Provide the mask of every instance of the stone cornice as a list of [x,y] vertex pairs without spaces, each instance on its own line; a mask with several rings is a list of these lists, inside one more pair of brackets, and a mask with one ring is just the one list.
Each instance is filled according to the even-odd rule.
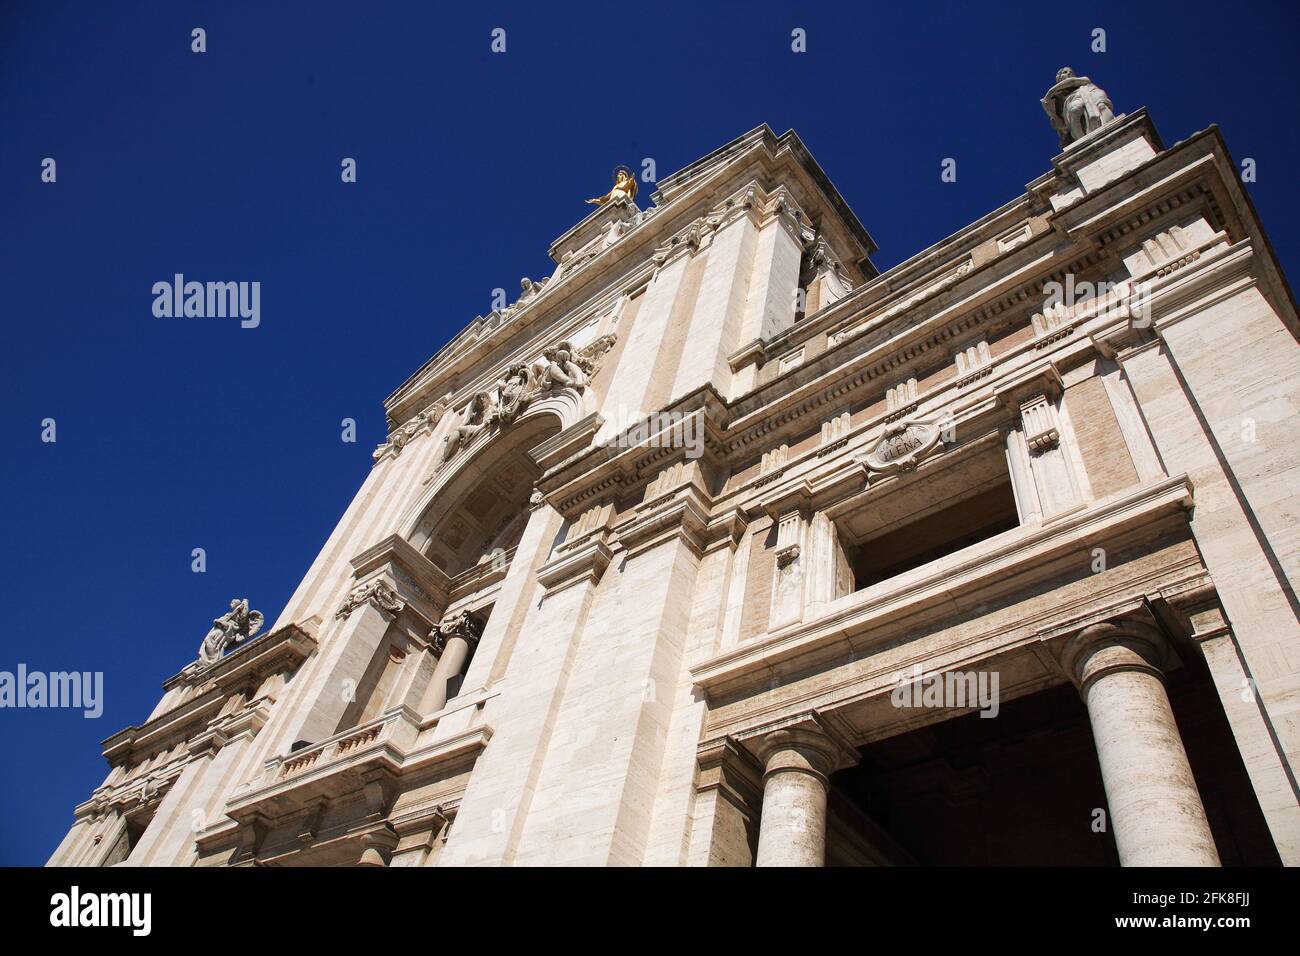
[[361,552],[351,559],[355,581],[363,585],[376,575],[387,574],[393,587],[404,603],[414,603],[426,621],[436,623],[449,600],[452,582],[446,573],[439,568],[400,535],[393,534]]
[[[599,445],[590,445],[571,457],[551,466],[536,484],[548,501],[567,518],[575,518],[593,504],[604,499],[625,497],[667,465],[685,456],[685,449],[664,438],[678,429],[691,428],[703,435],[703,456],[698,464],[707,469],[719,468],[724,409],[719,396],[710,386],[690,394],[661,412],[658,420],[672,423],[652,433],[640,437],[637,423]],[[552,461],[561,456],[554,453],[546,459]]]
[[[297,624],[291,624],[257,638],[205,669],[197,692],[187,700],[140,725],[125,728],[101,742],[104,756],[114,766],[134,759],[137,754],[146,755],[170,748],[199,734],[217,717],[229,696],[241,688],[257,683],[276,672],[295,668],[313,652],[316,646],[316,638]],[[167,692],[190,682],[189,676],[184,671],[168,679],[163,686]]]
[[[199,687],[203,690],[212,685],[227,689],[246,680],[254,674],[269,674],[285,661],[300,662],[314,650],[317,638],[311,631],[312,621],[289,624],[246,643],[202,671]],[[164,681],[162,686],[166,692],[192,681],[187,671],[183,670]]]
[[604,534],[589,540],[579,547],[561,553],[538,569],[537,578],[548,593],[553,593],[576,584],[598,582],[612,559],[612,552],[604,539]]
[[855,277],[875,275],[868,258],[878,247],[793,129],[778,136],[764,123],[660,181],[653,197],[660,206],[684,203],[687,198],[710,192],[723,192],[718,183],[752,177],[756,165],[773,181],[783,172],[794,172],[794,177],[788,184],[797,202],[809,213],[813,220],[834,228],[833,246],[839,258],[854,269]]
[[696,484],[687,484],[674,496],[636,510],[631,518],[615,526],[614,531],[618,541],[630,557],[651,549],[667,540],[676,538],[685,542],[698,554],[702,554],[707,543],[706,533],[709,523],[710,500]]
[[[852,387],[885,373],[894,366],[1013,309],[1032,302],[1046,283],[1093,267],[1107,256],[1112,238],[1196,197],[1222,192],[1223,159],[1203,134],[1197,134],[1051,216],[1054,226],[974,267],[961,281],[920,295],[915,307],[890,311],[930,287],[978,244],[968,234],[981,227],[993,236],[1018,215],[1033,215],[1041,204],[1027,195],[892,270],[774,340],[749,344],[749,354],[778,354],[827,330],[833,339],[851,329],[852,336],[832,342],[816,360],[764,384],[731,403],[737,430],[744,428],[749,412],[768,419],[756,427],[773,430],[772,415],[814,385],[824,385],[832,395],[835,387],[818,375],[834,380],[851,376]],[[880,354],[886,363],[863,374],[861,356],[852,357],[851,341],[874,334],[883,336],[869,346],[869,354]],[[1032,194],[1046,189],[1064,175],[1056,170],[1027,187]],[[991,283],[985,272],[1002,261],[1021,264]],[[1142,110],[1125,119],[1125,124],[1150,124]],[[975,298],[959,301],[959,294],[966,287],[976,290]],[[1187,159],[1197,150],[1212,150],[1202,159]],[[838,350],[842,356],[838,362],[825,358]],[[886,334],[891,324],[899,327],[895,335]],[[1219,203],[1211,204],[1217,216]]]
[[903,368],[923,360],[927,353],[950,346],[987,320],[1017,308],[1028,312],[1044,284],[1069,269],[1086,268],[1087,255],[1046,273],[1040,263],[991,286],[980,287],[970,299],[948,305],[931,319],[918,322],[911,316],[894,316],[881,328],[868,330],[727,406],[731,418],[724,447],[728,455],[738,454],[744,446],[771,441],[768,435],[844,401],[844,397],[869,383],[886,380],[901,375]]

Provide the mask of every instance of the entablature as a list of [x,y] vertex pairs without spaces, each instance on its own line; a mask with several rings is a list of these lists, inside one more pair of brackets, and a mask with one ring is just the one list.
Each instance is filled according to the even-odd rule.
[[[1143,486],[1036,526],[1016,528],[923,567],[840,598],[811,620],[793,623],[726,650],[692,668],[692,680],[720,710],[711,733],[734,733],[728,712],[743,713],[747,725],[792,710],[841,704],[851,699],[885,695],[894,687],[901,660],[942,653],[969,659],[977,647],[980,658],[991,659],[1038,644],[1044,631],[1122,600],[1176,590],[1188,581],[1204,583],[1204,568],[1192,547],[1178,548],[1137,570],[1098,579],[1093,587],[1069,604],[1037,601],[1030,616],[978,618],[960,630],[962,648],[918,647],[915,655],[882,655],[876,668],[849,668],[835,680],[810,683],[806,693],[778,695],[767,705],[765,692],[808,671],[814,661],[859,661],[933,627],[934,622],[963,614],[965,606],[987,609],[1017,594],[1034,594],[1037,582],[1059,580],[1063,563],[1100,546],[1117,555],[1134,543],[1151,543],[1154,529],[1161,535],[1187,534],[1187,514],[1194,502],[1190,481],[1181,475]],[[729,704],[751,698],[758,707],[731,708]]]

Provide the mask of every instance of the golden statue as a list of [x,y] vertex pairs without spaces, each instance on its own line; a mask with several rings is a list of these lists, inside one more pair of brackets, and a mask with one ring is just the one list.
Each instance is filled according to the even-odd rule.
[[625,166],[619,166],[614,169],[614,185],[608,193],[602,196],[586,200],[587,204],[604,205],[612,200],[621,198],[630,201],[635,199],[637,192],[637,181],[631,170]]

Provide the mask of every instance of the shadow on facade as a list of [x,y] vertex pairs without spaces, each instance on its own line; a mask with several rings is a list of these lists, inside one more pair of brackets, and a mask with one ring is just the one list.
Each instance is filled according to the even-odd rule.
[[[1107,805],[1087,712],[1074,687],[1065,684],[1005,703],[993,720],[971,713],[860,747],[861,764],[832,776],[828,865],[1008,865],[1115,866],[1120,862],[1112,835],[1098,824]],[[1223,865],[1280,865],[1280,861],[1207,670],[1196,660],[1168,675],[1171,703]]]

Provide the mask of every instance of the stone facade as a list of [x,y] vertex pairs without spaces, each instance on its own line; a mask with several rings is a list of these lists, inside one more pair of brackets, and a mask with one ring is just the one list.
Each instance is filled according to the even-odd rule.
[[[797,136],[759,127],[659,183],[648,209],[615,195],[552,244],[553,276],[523,284],[515,304],[473,322],[386,400],[391,433],[351,505],[270,631],[178,673],[148,720],[104,742],[111,773],[81,807],[53,865],[799,865],[1092,859],[1129,865],[1300,861],[1300,636],[1295,591],[1300,569],[1300,448],[1288,426],[1300,400],[1297,310],[1216,128],[1165,149],[1144,110],[1113,116],[1104,93],[1069,75],[1045,103],[1065,146],[1021,197],[882,275],[870,265],[874,243]],[[1043,800],[1007,829],[983,803],[1001,775],[1046,776],[1078,772],[1079,804]],[[999,719],[946,691],[994,676]],[[935,698],[899,706],[899,687],[925,685],[919,674],[939,677]],[[1081,87],[1100,105],[1074,116],[1064,97]],[[963,801],[980,806],[987,824],[958,826]],[[952,825],[945,843],[909,837]]]

